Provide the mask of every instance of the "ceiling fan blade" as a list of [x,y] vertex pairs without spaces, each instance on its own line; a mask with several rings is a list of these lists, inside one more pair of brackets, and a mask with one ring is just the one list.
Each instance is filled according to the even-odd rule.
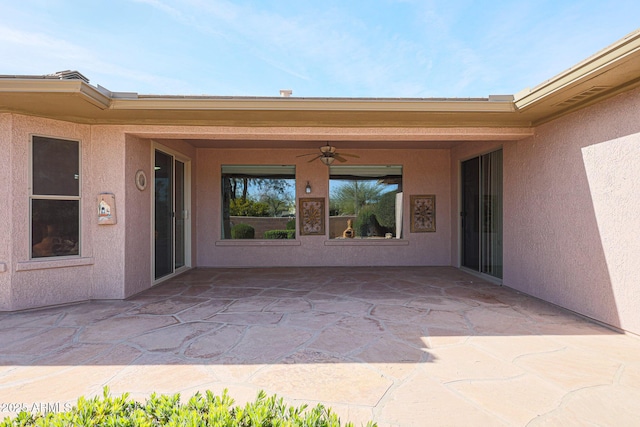
[[334,158],[340,162],[346,162],[347,160],[342,157],[341,156],[341,155],[337,153],[333,155],[333,159]]
[[316,153],[306,153],[308,154],[304,154],[296,156],[297,157],[303,157],[313,155],[319,155]]
[[318,154],[320,155],[315,155],[317,156],[308,161],[310,163],[321,157],[323,157],[322,154]]
[[335,153],[340,155],[343,156],[344,156],[356,158],[360,158],[360,156],[354,154],[344,153]]

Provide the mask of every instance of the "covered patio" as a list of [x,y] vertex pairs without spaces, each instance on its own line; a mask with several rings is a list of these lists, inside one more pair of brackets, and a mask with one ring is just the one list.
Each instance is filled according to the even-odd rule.
[[10,414],[17,404],[25,409],[62,410],[80,396],[99,395],[107,385],[113,394],[129,393],[140,400],[154,392],[187,396],[208,389],[219,393],[226,387],[239,404],[254,399],[259,390],[278,394],[294,405],[323,403],[357,425],[371,419],[381,426],[464,425],[633,425],[640,417],[640,340],[635,336],[621,334],[545,302],[480,279],[452,267],[311,267],[303,268],[194,269],[123,301],[99,301],[0,315],[0,418]]

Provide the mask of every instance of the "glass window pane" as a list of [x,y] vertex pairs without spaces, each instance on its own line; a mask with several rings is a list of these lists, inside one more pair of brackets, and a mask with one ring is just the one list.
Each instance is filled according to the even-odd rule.
[[173,157],[156,150],[155,155],[155,267],[155,278],[157,279],[173,272],[172,258],[173,254],[173,163]]
[[462,162],[462,253],[461,262],[462,266],[502,279],[503,249],[502,227],[503,219],[502,214],[503,206],[502,183],[503,179],[502,168],[502,151],[500,150]]
[[79,255],[79,200],[43,200],[33,199],[32,204],[32,258]]
[[358,238],[362,239],[401,238],[401,209],[396,209],[396,201],[401,200],[402,188],[402,168],[398,166],[330,166],[330,209],[329,238]]
[[261,239],[280,239],[295,238],[295,166],[283,165],[223,165],[222,169],[223,215],[222,233],[223,239],[244,239],[248,238]]
[[478,271],[480,263],[480,158],[474,158],[463,162],[461,166],[462,184],[462,258],[461,262],[463,266]]
[[485,155],[481,157],[482,185],[482,210],[481,214],[482,222],[482,240],[481,257],[482,261],[481,272],[494,276],[498,278],[502,278],[502,209],[503,204],[502,197],[502,151],[500,150]]
[[34,136],[32,145],[33,177],[33,195],[54,195],[79,196],[79,142],[59,139]]
[[175,213],[175,245],[174,264],[176,269],[177,269],[185,265],[186,261],[185,254],[186,236],[185,205],[185,165],[182,161],[175,160],[175,188],[174,192]]

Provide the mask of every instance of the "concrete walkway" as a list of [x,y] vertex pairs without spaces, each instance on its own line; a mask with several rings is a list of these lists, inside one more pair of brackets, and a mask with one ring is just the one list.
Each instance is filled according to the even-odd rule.
[[453,426],[592,425],[628,426],[640,424],[640,338],[617,333],[535,299],[482,281],[452,268],[347,268],[195,269],[126,301],[101,301],[19,313],[0,314],[0,418],[19,407],[61,410],[79,397],[100,394],[106,384],[115,395],[127,392],[143,401],[152,391],[190,396],[198,390],[210,389],[218,394],[226,387],[239,404],[254,399],[259,389],[278,394],[294,404],[323,402],[357,425],[372,418],[382,426]]

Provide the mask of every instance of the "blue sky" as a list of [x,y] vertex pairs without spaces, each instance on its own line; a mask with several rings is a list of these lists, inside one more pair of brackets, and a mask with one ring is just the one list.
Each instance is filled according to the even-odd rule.
[[114,91],[129,91],[147,94],[278,96],[280,89],[292,89],[295,97],[485,97],[491,94],[512,94],[545,81],[640,27],[640,0],[461,1],[397,0],[184,0],[137,0],[85,1],[0,0],[0,74],[46,74],[68,69],[79,70],[93,83]]

